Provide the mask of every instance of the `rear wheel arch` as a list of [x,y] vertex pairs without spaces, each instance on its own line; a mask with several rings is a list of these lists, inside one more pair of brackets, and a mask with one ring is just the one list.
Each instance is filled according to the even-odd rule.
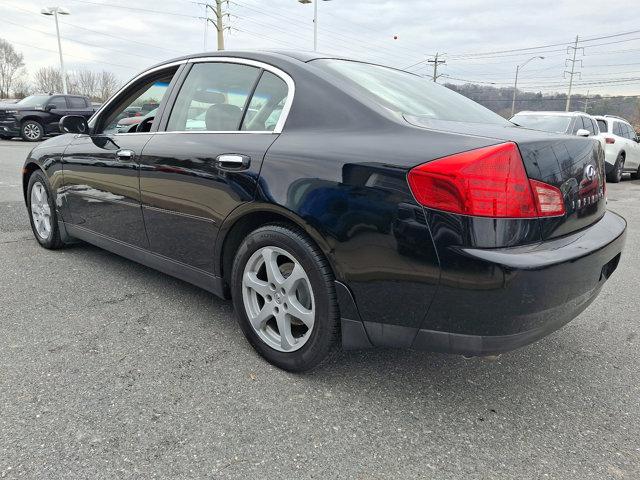
[[229,285],[232,267],[235,255],[246,235],[260,227],[269,224],[281,224],[300,230],[310,237],[326,258],[336,279],[342,278],[330,254],[332,249],[320,232],[296,215],[288,210],[270,205],[265,205],[246,209],[242,212],[234,212],[222,225],[216,246],[215,254],[218,261],[219,274],[227,285]]

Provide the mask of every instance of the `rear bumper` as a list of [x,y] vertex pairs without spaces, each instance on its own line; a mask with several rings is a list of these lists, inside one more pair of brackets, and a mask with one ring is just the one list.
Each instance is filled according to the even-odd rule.
[[533,342],[558,329],[581,313],[597,296],[604,283],[617,267],[626,237],[626,221],[613,212],[607,212],[601,220],[585,230],[560,238],[530,246],[500,249],[461,249],[455,253],[462,260],[457,264],[469,266],[466,270],[443,276],[459,281],[444,280],[427,317],[411,343],[412,348],[469,355],[485,355],[505,352]]

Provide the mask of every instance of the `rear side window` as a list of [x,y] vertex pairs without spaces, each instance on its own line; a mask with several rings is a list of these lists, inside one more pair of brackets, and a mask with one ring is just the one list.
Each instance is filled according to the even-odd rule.
[[82,109],[87,107],[85,99],[81,97],[68,97],[69,108],[74,109]]
[[597,133],[594,126],[589,118],[585,117],[581,117],[583,122],[584,128],[589,131],[590,135],[594,135]]
[[288,88],[286,83],[282,79],[270,72],[264,71],[249,104],[241,129],[251,131],[273,131],[275,128],[282,113],[284,103],[288,93]]
[[597,121],[599,128],[602,133],[606,133],[608,132],[608,128],[606,120],[604,120],[598,119]]
[[194,64],[178,94],[167,124],[167,131],[237,131],[240,127],[245,107],[261,70],[252,66],[231,63],[213,62]]

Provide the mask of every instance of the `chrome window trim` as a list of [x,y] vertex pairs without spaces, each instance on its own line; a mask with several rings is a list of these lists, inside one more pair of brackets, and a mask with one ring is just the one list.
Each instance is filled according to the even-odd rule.
[[128,82],[122,87],[106,102],[96,111],[89,121],[89,128],[93,127],[97,118],[123,91],[146,75],[168,68],[188,63],[231,63],[251,66],[263,69],[274,74],[283,80],[286,84],[288,88],[287,97],[278,121],[273,131],[250,131],[244,130],[222,131],[211,131],[207,130],[189,131],[184,130],[176,131],[167,131],[119,133],[112,135],[136,135],[140,133],[166,134],[171,133],[181,134],[190,133],[202,134],[203,133],[214,133],[223,134],[230,133],[253,134],[281,134],[291,109],[295,93],[295,83],[291,76],[278,68],[266,63],[259,61],[237,57],[214,56],[212,57],[202,57],[186,59],[159,66],[145,71],[141,73]]
[[[278,68],[264,62],[248,59],[236,57],[212,56],[214,57],[201,57],[188,59],[188,63],[212,63],[212,62],[241,64],[260,68],[273,73],[285,82],[288,88],[287,97],[278,121],[273,131],[265,131],[269,133],[281,134],[289,114],[295,94],[295,83],[290,75]],[[224,133],[213,131],[202,131],[202,133]],[[243,132],[241,129],[237,132]]]
[[[94,128],[95,122],[99,115],[115,101],[119,95],[133,84],[149,74],[168,68],[188,63],[188,59],[178,61],[172,62],[156,67],[146,70],[134,77],[115,93],[95,112],[89,120],[88,124],[90,128]],[[142,133],[150,133],[148,132],[139,132]]]

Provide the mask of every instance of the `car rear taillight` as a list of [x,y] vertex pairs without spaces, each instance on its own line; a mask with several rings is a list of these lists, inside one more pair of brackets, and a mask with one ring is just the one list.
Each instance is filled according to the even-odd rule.
[[411,191],[418,202],[425,207],[464,215],[500,218],[528,218],[564,215],[565,209],[563,195],[556,187],[528,178],[517,146],[510,142],[448,156],[416,167],[408,173],[408,180]]
[[615,142],[615,138],[609,137],[605,137],[605,140],[606,144],[614,144]]

